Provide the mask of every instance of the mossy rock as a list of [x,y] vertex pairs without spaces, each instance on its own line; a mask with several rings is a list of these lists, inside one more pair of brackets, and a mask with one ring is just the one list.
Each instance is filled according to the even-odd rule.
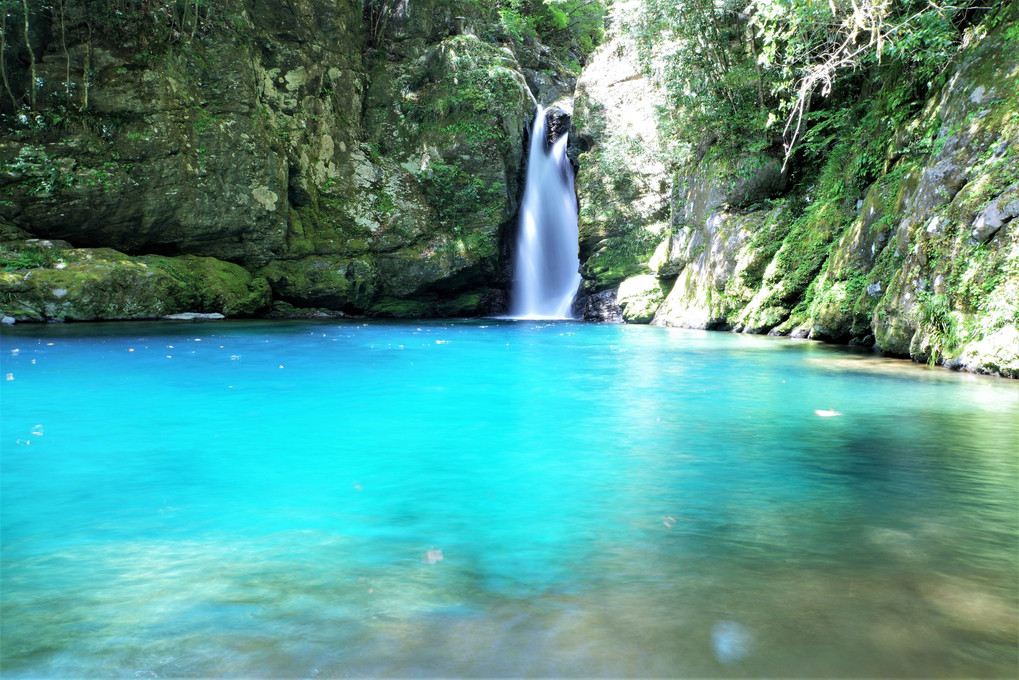
[[368,315],[373,316],[403,318],[424,318],[434,316],[433,307],[426,302],[385,297],[372,304],[366,311]]
[[1013,324],[999,329],[967,347],[960,357],[948,363],[954,368],[961,368],[979,373],[996,374],[1011,378],[1019,378],[1019,329]]
[[445,317],[472,317],[489,313],[488,302],[484,293],[480,292],[467,292],[448,299],[442,299],[436,303],[435,310],[438,316]]
[[641,275],[626,279],[620,284],[617,294],[617,301],[622,310],[624,320],[628,323],[648,323],[654,318],[655,314],[666,298],[667,290],[662,281],[654,275]]
[[648,269],[647,263],[654,254],[654,242],[649,239],[635,248],[617,244],[613,238],[601,243],[581,267],[581,273],[586,282],[588,290],[595,293],[616,287],[627,278],[647,273]]
[[380,289],[392,297],[409,298],[437,288],[450,289],[473,283],[484,283],[486,279],[494,278],[495,258],[488,248],[471,249],[471,239],[452,239],[445,236],[432,241],[376,256]]
[[269,307],[272,297],[268,281],[263,277],[255,277],[241,266],[209,257],[187,256],[164,258],[150,256],[138,259],[154,267],[165,270],[197,294],[196,309],[192,310],[206,313],[217,312],[231,317],[242,316],[251,316]]
[[0,311],[19,320],[69,320],[73,321],[147,319],[193,310],[197,297],[196,292],[165,271],[110,249],[77,250],[78,261],[58,264],[61,268],[40,268],[0,273]]
[[724,155],[714,146],[705,155],[687,181],[689,185],[683,210],[683,218],[686,224],[696,227],[702,226],[713,212],[722,207],[743,208],[779,194],[786,189],[787,175],[783,172],[781,162],[774,157],[763,153],[744,155],[734,158]]
[[[78,321],[99,320],[146,319],[184,312],[221,313],[228,316],[250,316],[267,307],[271,298],[268,283],[262,278],[254,277],[240,266],[206,257],[187,256],[172,258],[157,256],[133,257],[112,249],[93,249],[57,248],[50,244],[49,250],[31,251],[31,247],[40,248],[38,239],[3,245],[7,252],[43,252],[47,256],[32,266],[4,272],[0,288],[3,313],[20,320],[60,319]],[[8,250],[16,246],[20,251]]]
[[299,307],[321,307],[348,312],[359,312],[368,308],[378,293],[377,273],[373,261],[366,256],[357,258],[338,258],[319,256],[310,256],[300,259],[275,261],[257,271],[256,275],[266,278],[275,296]]

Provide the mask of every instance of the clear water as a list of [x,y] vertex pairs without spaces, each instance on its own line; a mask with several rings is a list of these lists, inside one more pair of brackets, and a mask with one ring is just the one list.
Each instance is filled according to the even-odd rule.
[[350,324],[255,323],[17,326],[2,335],[2,670],[4,677],[96,677],[691,676],[1012,677],[1017,669],[1019,384],[874,359],[848,350],[778,339],[645,327],[497,322]]

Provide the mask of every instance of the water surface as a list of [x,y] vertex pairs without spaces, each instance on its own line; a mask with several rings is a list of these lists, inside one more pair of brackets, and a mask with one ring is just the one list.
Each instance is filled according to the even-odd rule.
[[2,671],[4,677],[394,677],[419,676],[804,677],[1015,677],[1019,636],[1019,384],[952,373],[814,343],[650,327],[492,321],[448,323],[263,323],[16,326],[0,335],[2,370]]

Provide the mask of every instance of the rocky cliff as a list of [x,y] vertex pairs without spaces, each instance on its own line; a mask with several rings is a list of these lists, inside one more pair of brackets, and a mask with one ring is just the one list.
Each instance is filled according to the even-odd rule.
[[979,371],[1019,377],[1019,159],[1019,3],[1012,1],[966,29],[962,45],[939,81],[919,98],[899,87],[894,65],[875,65],[818,162],[787,166],[767,142],[734,151],[712,134],[684,140],[670,124],[665,69],[634,31],[648,2],[621,0],[613,4],[608,33],[579,76],[548,48],[522,36],[514,5],[463,1],[229,0],[214,5],[173,0],[108,0],[98,5],[69,0],[29,12],[30,28],[3,27],[4,135],[0,147],[0,312],[16,320],[131,319],[187,312],[280,316],[343,313],[400,316],[460,316],[498,312],[505,305],[528,119],[535,107],[575,95],[570,154],[576,165],[585,317],[775,334],[878,347],[887,353]]
[[[4,70],[15,91],[32,89],[32,108],[4,101],[7,131],[0,145],[0,224],[2,235],[0,302],[4,315],[20,320],[149,318],[182,311],[284,315],[321,308],[348,313],[403,316],[468,315],[497,311],[504,303],[509,239],[521,190],[524,136],[538,96],[550,102],[573,89],[569,71],[538,44],[509,40],[479,5],[435,0],[385,5],[334,0],[234,0],[211,5],[105,2],[106,16],[87,3],[66,1],[63,12],[38,8],[29,14],[32,29]],[[385,9],[385,23],[371,12]]]
[[[630,128],[620,121],[635,108],[653,106],[659,96],[652,70],[637,63],[636,52],[612,47],[625,41],[625,4],[615,6],[617,28],[583,72],[578,90],[578,118],[594,146],[582,156],[578,181],[590,279],[598,289],[616,289],[624,318],[630,322],[784,335],[877,347],[884,353],[1019,378],[1019,154],[1019,6],[1013,3],[1001,9],[993,25],[981,24],[967,30],[961,50],[945,75],[945,83],[921,102],[904,101],[893,72],[882,72],[877,90],[859,95],[864,114],[835,145],[824,164],[810,172],[783,171],[780,156],[758,153],[732,156],[708,139],[698,141],[666,172],[647,160],[648,148],[663,148],[650,122]],[[669,227],[641,271],[598,267],[604,255],[596,244],[627,231],[661,232],[664,219]],[[625,167],[653,168],[651,173],[625,173]],[[605,168],[608,159],[623,172]]]

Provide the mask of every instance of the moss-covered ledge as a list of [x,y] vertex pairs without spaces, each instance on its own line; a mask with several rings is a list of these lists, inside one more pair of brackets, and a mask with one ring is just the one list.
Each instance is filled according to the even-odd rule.
[[265,278],[254,276],[238,265],[207,257],[130,256],[109,248],[73,248],[67,242],[6,237],[0,244],[0,315],[18,321],[76,321],[150,319],[187,312],[217,313],[232,317],[254,315],[268,308],[271,301],[270,288]]

